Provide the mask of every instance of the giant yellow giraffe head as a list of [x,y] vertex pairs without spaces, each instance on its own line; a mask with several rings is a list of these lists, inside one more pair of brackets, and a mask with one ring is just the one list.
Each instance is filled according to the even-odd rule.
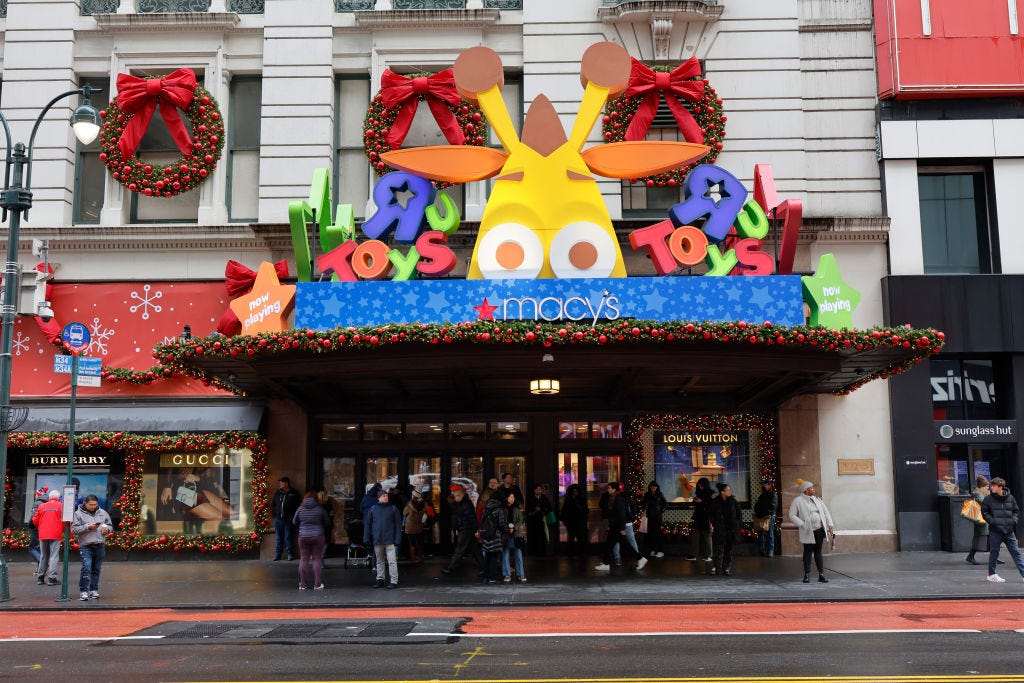
[[454,146],[424,147],[390,151],[381,156],[391,166],[426,178],[451,182],[466,182],[498,176],[485,209],[467,277],[471,279],[532,278],[624,277],[626,273],[621,251],[606,208],[593,174],[614,178],[635,178],[679,167],[704,156],[710,148],[698,144],[674,142],[624,142],[600,145],[580,152],[606,101],[625,90],[631,66],[629,55],[621,46],[606,42],[591,45],[581,59],[581,78],[585,91],[568,139],[551,102],[542,94],[533,101],[526,116],[521,137],[517,135],[502,97],[503,71],[500,57],[487,47],[475,47],[461,53],[454,66],[455,82],[462,96],[478,103],[508,154],[489,148]]

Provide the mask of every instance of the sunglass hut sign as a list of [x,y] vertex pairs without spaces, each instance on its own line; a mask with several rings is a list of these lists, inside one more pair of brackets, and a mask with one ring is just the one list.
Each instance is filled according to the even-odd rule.
[[[601,42],[587,50],[580,69],[585,93],[568,137],[548,99],[541,95],[532,103],[519,136],[500,93],[504,76],[499,56],[485,47],[472,48],[457,59],[453,73],[459,92],[479,105],[504,149],[452,145],[391,150],[380,157],[398,171],[381,177],[373,191],[377,212],[361,226],[362,239],[357,239],[351,207],[338,206],[332,221],[327,171],[316,172],[309,202],[294,202],[289,209],[299,280],[296,296],[296,326],[316,329],[398,322],[446,322],[484,320],[571,320],[592,322],[628,317],[659,320],[767,320],[788,325],[803,323],[800,278],[792,275],[773,275],[776,259],[760,250],[769,229],[766,208],[786,217],[780,264],[789,273],[800,214],[798,203],[777,201],[768,167],[757,167],[753,200],[741,182],[722,168],[705,163],[687,175],[683,201],[669,210],[667,219],[631,233],[629,245],[649,256],[659,276],[705,262],[708,276],[756,275],[761,277],[628,277],[622,253],[595,177],[637,178],[699,161],[710,149],[688,142],[617,142],[581,149],[608,99],[624,90],[631,69],[629,56],[620,46]],[[446,279],[458,262],[447,241],[460,228],[456,204],[429,181],[462,183],[494,179],[464,280]],[[311,254],[307,225],[317,214],[321,254]]]

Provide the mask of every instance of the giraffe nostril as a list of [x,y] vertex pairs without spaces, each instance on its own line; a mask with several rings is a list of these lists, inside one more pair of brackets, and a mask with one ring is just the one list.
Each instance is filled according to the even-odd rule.
[[570,249],[568,255],[569,262],[576,268],[582,270],[590,269],[598,261],[598,251],[596,246],[590,242],[582,241],[574,244]]
[[519,243],[512,241],[507,241],[500,244],[497,248],[495,254],[495,258],[497,262],[502,268],[509,269],[515,269],[520,267],[523,263],[525,259],[525,253],[523,247]]

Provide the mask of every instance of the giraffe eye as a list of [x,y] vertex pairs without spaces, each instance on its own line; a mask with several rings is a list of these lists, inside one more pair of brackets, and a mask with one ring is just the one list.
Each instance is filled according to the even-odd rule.
[[490,229],[480,240],[477,251],[477,260],[482,276],[487,279],[516,278],[536,278],[542,269],[544,261],[544,249],[539,237],[526,226],[515,223],[502,223]]
[[616,244],[609,230],[591,222],[575,222],[564,226],[556,235],[552,241],[549,254],[549,261],[556,278],[605,277],[610,276],[616,263],[617,255]]

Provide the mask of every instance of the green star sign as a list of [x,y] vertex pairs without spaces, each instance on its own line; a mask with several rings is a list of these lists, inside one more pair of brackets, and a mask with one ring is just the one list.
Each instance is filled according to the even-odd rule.
[[810,307],[809,325],[819,325],[832,329],[852,328],[852,313],[860,301],[861,296],[859,292],[847,284],[843,282],[834,254],[829,253],[821,256],[815,276],[802,276],[803,299]]

